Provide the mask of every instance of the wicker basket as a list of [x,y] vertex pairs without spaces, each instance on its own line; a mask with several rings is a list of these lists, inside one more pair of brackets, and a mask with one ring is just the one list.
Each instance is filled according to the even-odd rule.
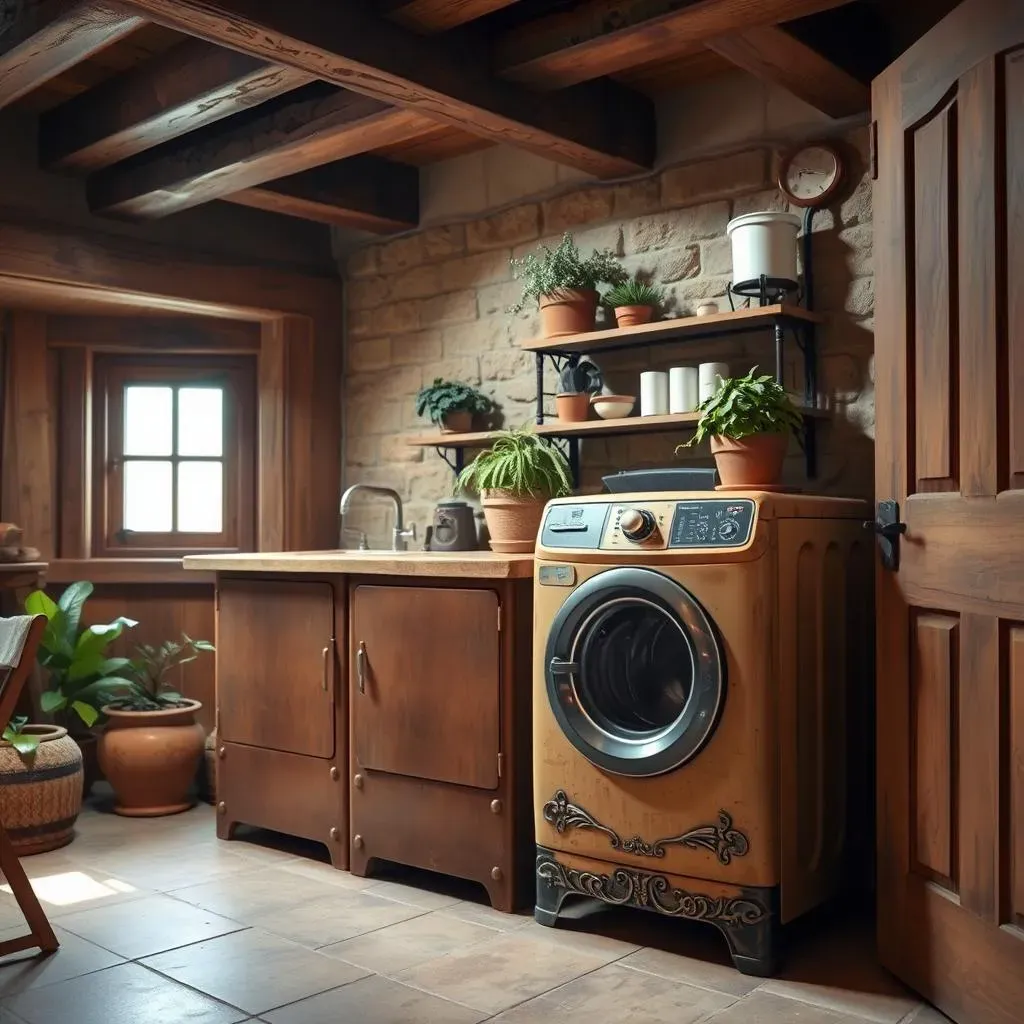
[[74,838],[74,825],[81,809],[83,788],[83,760],[81,750],[64,728],[50,725],[28,725],[23,731],[41,737],[33,763],[28,766],[9,743],[0,740],[0,819],[15,849],[22,856],[54,850],[67,844]]

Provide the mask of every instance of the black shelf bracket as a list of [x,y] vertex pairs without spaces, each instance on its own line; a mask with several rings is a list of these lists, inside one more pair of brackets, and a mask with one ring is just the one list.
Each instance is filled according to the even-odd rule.
[[437,453],[453,472],[457,476],[461,473],[465,463],[465,449],[460,446],[451,447],[441,446],[436,446],[435,450]]

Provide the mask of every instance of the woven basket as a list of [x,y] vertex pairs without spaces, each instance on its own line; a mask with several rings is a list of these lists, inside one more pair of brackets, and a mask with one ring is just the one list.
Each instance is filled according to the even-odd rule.
[[15,849],[22,856],[54,850],[67,844],[74,838],[74,825],[81,809],[83,786],[83,762],[81,750],[64,728],[50,725],[28,725],[24,731],[41,737],[33,763],[28,766],[9,743],[0,740],[0,819]]

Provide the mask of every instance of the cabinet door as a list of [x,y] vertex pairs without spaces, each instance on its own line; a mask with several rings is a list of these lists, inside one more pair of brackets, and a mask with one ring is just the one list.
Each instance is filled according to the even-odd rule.
[[218,638],[218,737],[225,741],[324,758],[334,756],[334,602],[332,585],[325,582],[251,580],[223,580],[219,585]]
[[[492,591],[431,588],[357,586],[352,597],[352,698],[353,743],[358,764],[364,768],[487,789],[497,788],[498,780],[499,726],[499,601]],[[364,652],[360,671],[360,642]]]

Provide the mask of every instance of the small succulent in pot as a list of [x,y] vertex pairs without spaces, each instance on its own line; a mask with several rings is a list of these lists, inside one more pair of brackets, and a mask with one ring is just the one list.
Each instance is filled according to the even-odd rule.
[[556,395],[556,407],[559,421],[572,423],[586,421],[588,414],[591,394],[599,393],[603,386],[603,377],[599,368],[590,360],[571,357],[559,374],[558,391]]
[[709,438],[722,483],[722,489],[777,489],[790,436],[802,428],[802,418],[783,387],[772,375],[757,375],[755,366],[746,376],[723,380],[715,393],[697,408],[701,415],[693,437],[676,451],[695,445]]
[[472,431],[474,416],[486,414],[495,406],[490,398],[474,388],[464,383],[435,378],[432,384],[421,389],[416,398],[416,411],[418,416],[426,416],[445,433],[462,433]]
[[655,313],[663,307],[665,300],[665,290],[635,276],[611,288],[602,298],[603,305],[614,310],[617,323],[620,328],[633,326],[650,322],[654,317]]
[[565,233],[556,249],[543,246],[523,258],[510,260],[514,277],[523,282],[523,296],[508,311],[513,314],[521,312],[530,300],[537,300],[541,312],[542,332],[545,337],[555,337],[593,331],[598,300],[597,286],[601,284],[616,285],[626,279],[627,273],[610,250],[593,250],[591,257],[583,258],[570,233]]

